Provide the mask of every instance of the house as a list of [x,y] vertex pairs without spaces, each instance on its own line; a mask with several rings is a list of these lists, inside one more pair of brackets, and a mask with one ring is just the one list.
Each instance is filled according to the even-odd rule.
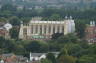
[[22,63],[27,62],[28,62],[28,58],[21,55],[16,55],[17,61]]
[[16,61],[16,55],[12,54],[14,53],[10,53],[8,54],[2,54],[2,57],[1,58],[4,62],[11,63],[15,61]]
[[37,61],[43,59],[47,58],[46,57],[46,53],[30,53],[30,61]]
[[[30,53],[30,61],[40,61],[41,59],[45,59],[47,54],[49,53]],[[56,56],[54,57],[57,57],[59,53],[60,52],[50,52],[52,53]]]
[[0,21],[0,36],[4,37],[5,38],[10,38],[10,37],[9,33],[11,28],[12,28],[12,25],[9,23],[1,23]]
[[8,53],[10,54],[2,54],[1,56],[1,60],[2,58],[1,62],[8,63],[20,63],[18,62],[23,63],[24,63],[28,62],[28,58],[26,57],[24,57],[20,55],[16,55],[12,53]]
[[4,38],[8,37],[9,33],[8,35],[8,31],[6,31],[6,29],[2,27],[0,29],[0,36],[4,37]]

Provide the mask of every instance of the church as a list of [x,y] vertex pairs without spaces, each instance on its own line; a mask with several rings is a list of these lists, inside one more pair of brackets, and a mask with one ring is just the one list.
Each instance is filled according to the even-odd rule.
[[25,25],[22,21],[21,23],[19,35],[19,39],[27,40],[31,40],[29,39],[34,40],[40,40],[38,39],[42,40],[51,39],[53,34],[58,33],[63,33],[65,35],[70,33],[74,33],[75,31],[75,23],[71,16],[69,18],[66,16],[64,20],[60,21],[44,21],[40,20],[43,18],[37,17],[32,18],[32,20],[27,24]]

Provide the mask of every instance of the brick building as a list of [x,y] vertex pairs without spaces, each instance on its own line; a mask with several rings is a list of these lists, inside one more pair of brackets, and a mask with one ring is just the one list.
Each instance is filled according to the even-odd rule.
[[28,58],[20,55],[16,55],[12,53],[7,53],[9,54],[2,54],[0,58],[1,58],[1,59],[0,63],[26,63],[28,59]]
[[96,42],[96,29],[95,22],[93,21],[89,23],[91,24],[90,25],[86,27],[85,32],[85,39],[89,42],[87,43],[92,44]]

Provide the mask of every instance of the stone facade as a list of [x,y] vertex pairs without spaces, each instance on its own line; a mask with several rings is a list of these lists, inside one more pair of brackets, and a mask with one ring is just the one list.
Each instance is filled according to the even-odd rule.
[[19,38],[22,39],[50,39],[54,33],[63,33],[65,35],[69,33],[73,33],[75,30],[75,25],[74,21],[70,16],[70,19],[66,19],[63,21],[41,21],[41,19],[39,18],[35,18],[34,20],[34,18],[26,25],[25,26],[22,22],[21,25],[19,34]]

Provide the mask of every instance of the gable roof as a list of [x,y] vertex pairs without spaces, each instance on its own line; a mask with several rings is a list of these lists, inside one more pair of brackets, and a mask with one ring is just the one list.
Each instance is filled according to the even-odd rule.
[[8,53],[10,54],[2,54],[3,57],[10,57],[14,55],[13,53]]
[[46,53],[31,53],[31,57],[40,57],[42,55],[46,55]]
[[[30,53],[31,55],[31,57],[40,57],[40,56],[48,54],[48,53]],[[54,55],[58,55],[60,53],[58,52],[49,52],[49,53],[53,53]]]

